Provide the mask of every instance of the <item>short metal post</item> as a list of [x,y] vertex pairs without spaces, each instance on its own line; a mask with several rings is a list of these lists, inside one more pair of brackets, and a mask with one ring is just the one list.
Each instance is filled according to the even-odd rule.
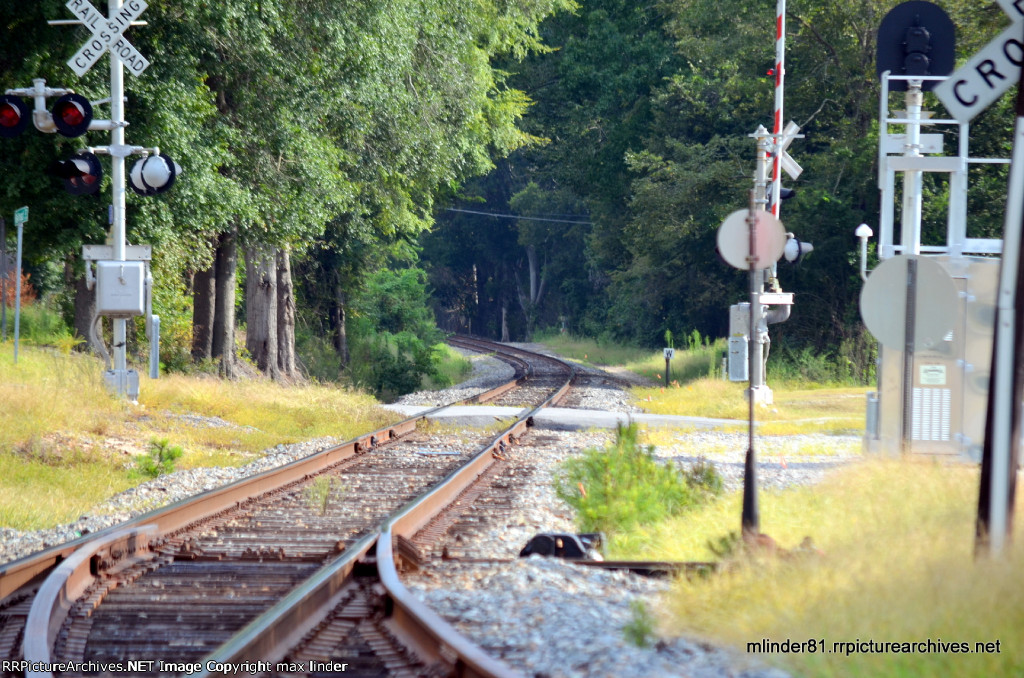
[[[902,254],[920,254],[921,240],[922,196],[922,172],[918,170],[907,170],[904,174],[903,201],[901,232],[901,241],[904,248]],[[906,96],[907,119],[911,121],[906,125],[906,141],[904,157],[920,157],[920,125],[923,97],[921,81],[910,80],[908,84]]]
[[150,377],[156,380],[159,376],[159,352],[160,330],[160,317],[154,314],[151,318],[150,349]]
[[1014,510],[1023,421],[1020,403],[1024,395],[1024,362],[1019,354],[1024,340],[1024,269],[1021,265],[1021,253],[1024,236],[1024,109],[1024,68],[1019,75],[1015,111],[1016,115],[1012,156],[1008,184],[1000,274],[987,413],[981,472],[975,544],[976,554],[1000,555],[1013,536]]
[[0,327],[2,327],[2,336],[1,340],[5,342],[7,338],[6,294],[8,273],[7,266],[6,225],[4,218],[0,217]]
[[14,365],[18,363],[18,355],[20,336],[21,283],[22,252],[23,232],[23,225],[20,221],[17,225],[17,240],[15,278],[16,278],[15,295],[14,347],[13,358]]
[[915,335],[917,287],[917,259],[913,257],[907,257],[907,287],[905,301],[904,353],[903,358],[903,394],[901,428],[902,450],[904,454],[912,451],[913,438],[912,431],[914,362],[916,337]]
[[[755,441],[755,407],[756,391],[754,387],[754,375],[760,367],[761,354],[751,346],[748,352],[748,369],[751,380],[747,391],[748,395],[749,415],[748,447],[745,458],[741,526],[743,535],[759,533],[759,509],[758,504]],[[759,300],[762,278],[761,271],[756,268],[756,240],[755,191],[751,191],[748,221],[749,231],[749,272],[751,297],[750,312],[750,336],[753,340],[761,310]]]
[[[112,163],[111,186],[113,194],[113,223],[111,231],[114,260],[125,261],[125,231],[126,192],[125,157],[119,154],[111,154]],[[117,374],[116,389],[117,394],[123,396],[127,395],[127,327],[126,320],[122,318],[114,318],[112,325],[112,349],[114,370]],[[123,62],[112,53],[110,59],[111,120],[115,123],[124,123],[124,73]],[[125,131],[123,126],[116,126],[111,132],[111,148],[125,146]],[[108,0],[108,17],[115,17],[121,7],[123,0]]]

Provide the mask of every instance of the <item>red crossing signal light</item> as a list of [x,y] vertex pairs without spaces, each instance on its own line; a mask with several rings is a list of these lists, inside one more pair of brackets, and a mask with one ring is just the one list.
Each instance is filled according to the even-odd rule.
[[18,136],[24,129],[29,121],[30,113],[28,106],[20,97],[9,95],[2,95],[0,99],[0,137],[11,138]]
[[93,194],[99,191],[103,173],[102,167],[96,155],[88,152],[81,152],[64,161],[56,161],[47,168],[47,172],[61,179],[64,183],[66,191],[74,195],[82,195]]
[[89,101],[79,94],[69,93],[59,98],[54,105],[51,113],[58,132],[67,137],[78,137],[88,131],[89,125],[93,118],[93,110]]

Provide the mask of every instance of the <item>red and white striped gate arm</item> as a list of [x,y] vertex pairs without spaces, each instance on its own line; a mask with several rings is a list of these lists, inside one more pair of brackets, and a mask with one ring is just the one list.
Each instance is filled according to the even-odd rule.
[[772,166],[772,201],[771,210],[774,217],[778,218],[780,213],[780,206],[782,159],[781,148],[783,125],[783,91],[785,67],[785,0],[777,0],[776,36],[775,92],[773,139],[774,156]]

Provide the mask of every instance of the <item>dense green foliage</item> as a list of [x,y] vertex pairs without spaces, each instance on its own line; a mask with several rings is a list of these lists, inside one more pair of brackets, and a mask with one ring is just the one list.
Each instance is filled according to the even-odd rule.
[[[551,12],[572,7],[571,0],[483,1],[385,0],[370,2],[250,0],[151,0],[143,18],[149,25],[130,28],[127,37],[152,64],[141,76],[126,75],[128,143],[162,148],[185,169],[172,190],[158,197],[128,196],[127,241],[154,245],[155,309],[165,323],[162,349],[165,366],[185,367],[190,355],[192,274],[210,267],[218,235],[237,232],[240,248],[288,248],[299,276],[297,306],[308,308],[306,330],[323,336],[338,329],[325,326],[319,295],[347,299],[364,287],[369,275],[388,266],[402,267],[415,257],[409,243],[432,224],[435,197],[492,168],[495,160],[533,140],[518,125],[529,101],[492,62],[499,57],[513,62],[543,48],[536,25]],[[0,144],[0,215],[27,204],[32,214],[25,235],[25,261],[41,294],[61,297],[71,318],[74,280],[83,271],[78,255],[83,244],[104,242],[110,179],[95,197],[71,197],[44,170],[52,161],[107,138],[101,131],[74,140],[30,129]],[[64,64],[90,33],[84,27],[48,26],[46,20],[72,18],[61,0],[26,3],[0,0],[0,26],[7,37],[0,45],[0,81],[9,88],[30,86],[32,78],[45,78],[49,87],[71,87],[96,102],[108,96],[109,60],[104,58],[80,80]],[[100,104],[95,117],[108,117],[106,104]]]
[[710,464],[701,463],[684,472],[670,463],[661,463],[654,458],[653,446],[643,446],[638,440],[638,426],[631,424],[618,427],[615,443],[606,450],[590,449],[581,456],[567,460],[554,482],[557,495],[575,509],[578,526],[583,531],[600,531],[612,534],[629,530],[640,525],[649,525],[697,506],[722,491],[722,479]]
[[[451,212],[438,216],[441,226],[426,238],[427,267],[449,326],[498,335],[504,307],[513,338],[526,336],[535,325],[656,347],[667,330],[718,337],[726,335],[729,305],[747,299],[747,276],[723,263],[715,254],[717,228],[728,213],[746,207],[757,153],[751,135],[759,125],[772,129],[774,79],[766,75],[774,63],[775,1],[685,0],[640,5],[619,0],[588,0],[577,13],[555,15],[540,26],[546,43],[558,49],[510,66],[512,82],[537,102],[523,123],[529,132],[550,142],[519,151],[463,192],[459,209],[565,221],[529,221]],[[805,168],[798,181],[784,180],[798,194],[781,207],[785,228],[815,246],[813,254],[798,267],[779,262],[779,283],[797,296],[791,319],[772,327],[773,352],[799,357],[807,351],[830,362],[838,378],[864,379],[873,371],[873,342],[859,321],[856,225],[879,223],[877,177],[879,86],[874,64],[877,26],[898,0],[858,0],[839,4],[822,0],[790,0],[787,7],[785,119],[796,121],[805,137],[794,141],[788,152]],[[968,227],[971,237],[998,237],[1005,198],[1006,166],[971,166]],[[969,0],[941,0],[958,28],[957,54],[961,60],[983,46],[1008,21],[998,6]],[[971,129],[971,154],[980,157],[1008,157],[1011,118],[1008,95],[975,121]],[[924,243],[945,243],[948,177],[928,174],[925,183]],[[531,307],[522,305],[532,245],[537,251],[537,278],[546,280],[547,295]],[[943,115],[941,103],[927,93],[924,107]]]
[[[37,302],[21,308],[21,313],[19,321],[19,341],[42,346],[50,346],[69,349],[79,341],[72,337],[59,312],[42,303]],[[14,333],[14,313],[9,309],[7,318],[6,333],[7,339],[13,339]]]
[[381,271],[373,274],[355,300],[349,325],[353,343],[351,373],[356,384],[386,398],[415,390],[426,377],[439,377],[437,365],[442,356],[434,347],[442,339],[428,307],[424,273],[417,269],[407,269],[399,272]]
[[[208,270],[225,235],[237,234],[240,263],[256,251],[288,251],[295,281],[296,333],[307,375],[355,380],[383,392],[405,389],[429,372],[429,358],[402,333],[430,341],[415,328],[382,327],[376,340],[356,304],[377,271],[420,265],[427,272],[437,321],[444,328],[520,340],[545,327],[654,348],[667,331],[721,338],[726,332],[728,305],[746,298],[746,277],[714,256],[716,228],[727,214],[746,205],[756,153],[750,134],[773,119],[774,1],[688,0],[639,4],[616,0],[485,0],[253,1],[154,0],[128,38],[153,64],[140,76],[126,75],[128,143],[160,147],[185,169],[172,190],[158,197],[128,197],[128,241],[154,245],[155,311],[162,317],[162,360],[176,370],[205,359],[195,346],[194,277]],[[786,114],[804,133],[788,150],[805,169],[781,214],[787,229],[816,248],[801,266],[780,265],[779,282],[798,299],[790,320],[772,327],[773,351],[798,365],[820,357],[839,378],[864,380],[872,371],[874,348],[859,319],[856,224],[878,224],[877,162],[879,89],[874,62],[877,25],[898,0],[790,0],[787,10]],[[105,143],[104,132],[71,139],[29,131],[0,143],[0,215],[28,204],[32,216],[25,234],[25,265],[41,296],[58,299],[68,320],[74,315],[81,245],[105,241],[109,178],[96,197],[69,197],[43,168],[88,144]],[[0,79],[6,87],[27,87],[36,76],[99,101],[107,96],[107,59],[79,79],[64,64],[89,33],[84,27],[48,26],[45,20],[71,17],[61,0],[0,1],[0,25],[10,38],[0,44]],[[969,237],[996,237],[1001,227],[1007,168],[989,164],[970,168]],[[960,59],[983,46],[1007,21],[999,7],[970,0],[941,0],[957,27]],[[971,129],[971,155],[1003,158],[1009,153],[1009,96],[978,117]],[[949,187],[945,175],[928,174],[924,186],[924,242],[942,242]],[[359,374],[352,356],[391,362],[387,379]],[[132,356],[147,355],[140,322],[128,335]],[[239,298],[239,320],[257,304]],[[943,113],[930,93],[925,107]]]

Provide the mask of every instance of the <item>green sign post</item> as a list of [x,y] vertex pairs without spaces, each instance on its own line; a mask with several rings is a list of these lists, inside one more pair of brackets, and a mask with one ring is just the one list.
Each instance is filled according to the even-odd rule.
[[14,349],[13,358],[14,364],[17,364],[20,333],[21,280],[23,229],[23,224],[28,221],[28,207],[24,206],[15,211],[14,215],[14,219],[17,230],[17,242],[15,276],[16,281],[15,290],[15,311],[14,334]]

